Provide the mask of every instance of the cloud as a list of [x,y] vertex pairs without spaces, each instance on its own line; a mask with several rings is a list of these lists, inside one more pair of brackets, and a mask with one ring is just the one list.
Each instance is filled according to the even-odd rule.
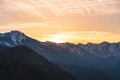
[[52,15],[53,16],[63,16],[67,14],[71,14],[88,15],[99,15],[110,14],[119,13],[120,11],[120,1],[118,0],[4,0],[0,1],[0,10],[1,8],[0,12],[3,12],[0,15],[5,14],[9,16],[12,15],[8,13],[12,13],[16,15],[18,15],[15,13],[18,13],[20,15],[25,15],[25,17],[29,15],[30,16],[34,16],[39,17],[43,19],[47,19],[48,18]]
[[48,35],[43,35],[41,39],[43,39],[43,41],[48,41],[46,40],[52,41],[54,41],[50,39],[54,38],[53,39],[57,37],[63,41],[61,42],[68,42],[81,43],[79,42],[83,43],[87,43],[90,42],[99,43],[105,41],[114,42],[118,42],[120,39],[120,35],[116,33],[105,32],[101,31],[74,31],[70,32],[64,32],[56,34]]
[[21,30],[22,28],[22,30],[26,29],[30,30],[28,29],[34,29],[34,28],[39,30],[40,29],[44,31],[47,29],[45,28],[50,28],[52,30],[51,28],[57,28],[56,23],[53,21],[47,21],[43,22],[32,22],[28,23],[30,22],[26,23],[27,22],[23,23],[18,23],[10,24],[0,25],[0,33],[1,31],[5,32],[3,31],[7,32],[5,31],[17,30]]
[[[20,24],[25,28],[27,23],[39,23],[49,21],[53,21],[57,22],[54,24],[58,26],[60,25],[63,28],[67,27],[67,26],[73,29],[73,27],[77,26],[78,30],[81,26],[83,26],[82,28],[87,26],[87,28],[90,27],[90,30],[95,28],[96,30],[96,26],[102,26],[102,29],[100,30],[103,30],[103,26],[111,29],[111,25],[113,30],[114,26],[118,31],[120,21],[119,17],[120,9],[120,1],[118,0],[1,0],[0,3],[0,24],[2,28],[2,24],[10,25],[14,26],[14,24],[22,23]],[[48,26],[52,26],[53,24],[52,25],[48,25]],[[25,25],[22,24],[25,23]],[[18,26],[16,25],[15,25],[16,27]],[[107,28],[104,28],[105,30]],[[36,27],[36,24],[35,25]]]

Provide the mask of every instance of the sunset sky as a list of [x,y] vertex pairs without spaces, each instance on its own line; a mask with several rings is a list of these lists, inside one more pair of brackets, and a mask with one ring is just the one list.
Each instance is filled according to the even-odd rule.
[[83,43],[89,43],[87,42],[99,43],[104,41],[115,42],[119,42],[120,40],[120,0],[0,0],[0,31],[1,33],[6,32],[13,30],[19,30],[29,36],[36,39],[41,41],[45,41],[62,42]]

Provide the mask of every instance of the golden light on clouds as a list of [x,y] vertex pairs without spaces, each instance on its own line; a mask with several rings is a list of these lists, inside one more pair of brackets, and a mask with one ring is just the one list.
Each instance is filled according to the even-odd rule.
[[30,18],[34,17],[34,19],[38,19],[39,16],[40,20],[43,19],[48,19],[52,17],[59,16],[57,17],[62,16],[64,16],[68,14],[72,14],[87,15],[97,15],[112,14],[119,13],[120,11],[120,6],[119,8],[120,1],[118,0],[2,0],[1,2],[0,0],[1,5],[0,6],[1,10],[0,11],[1,12],[0,16],[5,16],[3,17],[8,16],[5,18],[9,17],[7,18],[13,18],[12,16],[14,16],[14,18],[19,18],[18,19],[18,20],[22,18],[22,19],[26,19],[23,17]]
[[81,31],[79,32],[76,31],[72,32],[64,32],[56,34],[50,35],[45,35],[41,37],[41,40],[46,41],[50,41],[60,43],[68,42],[81,43],[85,43],[85,44],[89,42],[98,43],[105,41],[112,42],[118,42],[116,41],[120,40],[120,38],[119,34],[117,34],[106,32],[92,31]]
[[0,32],[6,32],[12,30],[19,30],[23,32],[29,36],[39,40],[42,41],[53,41],[58,43],[63,42],[71,42],[76,43],[83,42],[81,43],[93,42],[98,43],[103,41],[116,42],[120,41],[120,0],[1,0],[0,3]]
[[44,41],[49,41],[57,43],[64,43],[66,41],[63,40],[64,38],[58,35],[52,35],[54,36],[50,36],[52,37],[47,39],[46,37],[47,40]]

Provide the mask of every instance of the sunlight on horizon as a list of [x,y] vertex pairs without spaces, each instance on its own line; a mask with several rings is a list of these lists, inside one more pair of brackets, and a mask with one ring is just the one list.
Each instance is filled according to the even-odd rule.
[[0,3],[0,33],[1,33],[13,30],[18,30],[22,32],[31,37],[41,41],[51,41],[59,43],[68,42],[75,43],[89,43],[87,42],[99,43],[104,41],[113,42],[119,42],[120,40],[120,0],[9,0],[1,0]]
[[57,43],[63,43],[68,42],[76,44],[81,43],[86,44],[90,42],[95,43],[100,43],[106,41],[111,43],[118,42],[120,42],[117,40],[120,40],[120,38],[119,34],[115,34],[107,32],[93,31],[82,31],[78,32],[74,31],[76,32],[64,32],[56,34],[47,35],[43,35],[40,37],[35,39],[37,39],[37,40],[45,42],[45,41],[49,41]]

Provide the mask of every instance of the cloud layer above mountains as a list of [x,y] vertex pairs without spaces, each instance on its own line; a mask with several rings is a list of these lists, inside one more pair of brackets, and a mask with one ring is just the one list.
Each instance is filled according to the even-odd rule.
[[[1,19],[6,20],[6,19],[10,21],[9,19],[13,18],[11,19],[15,20],[13,19],[23,20],[21,19],[25,20],[26,18],[33,18],[35,20],[39,19],[40,20],[44,19],[48,19],[52,17],[58,17],[68,15],[73,15],[75,14],[84,16],[87,15],[105,15],[116,14],[120,13],[120,1],[118,0],[1,0],[0,3],[0,15]],[[30,21],[28,19],[26,20]]]
[[[120,0],[1,0],[0,3],[0,32],[3,32],[13,30],[20,30],[28,34],[34,36],[31,33],[31,32],[38,35],[37,36],[48,35],[53,34],[57,34],[65,32],[76,32],[75,34],[77,38],[79,37],[78,35],[80,31],[85,31],[95,32],[93,31],[100,32],[110,32],[112,36],[113,35],[120,34]],[[119,39],[115,39],[114,41],[115,41]],[[71,35],[73,34],[68,34]]]

